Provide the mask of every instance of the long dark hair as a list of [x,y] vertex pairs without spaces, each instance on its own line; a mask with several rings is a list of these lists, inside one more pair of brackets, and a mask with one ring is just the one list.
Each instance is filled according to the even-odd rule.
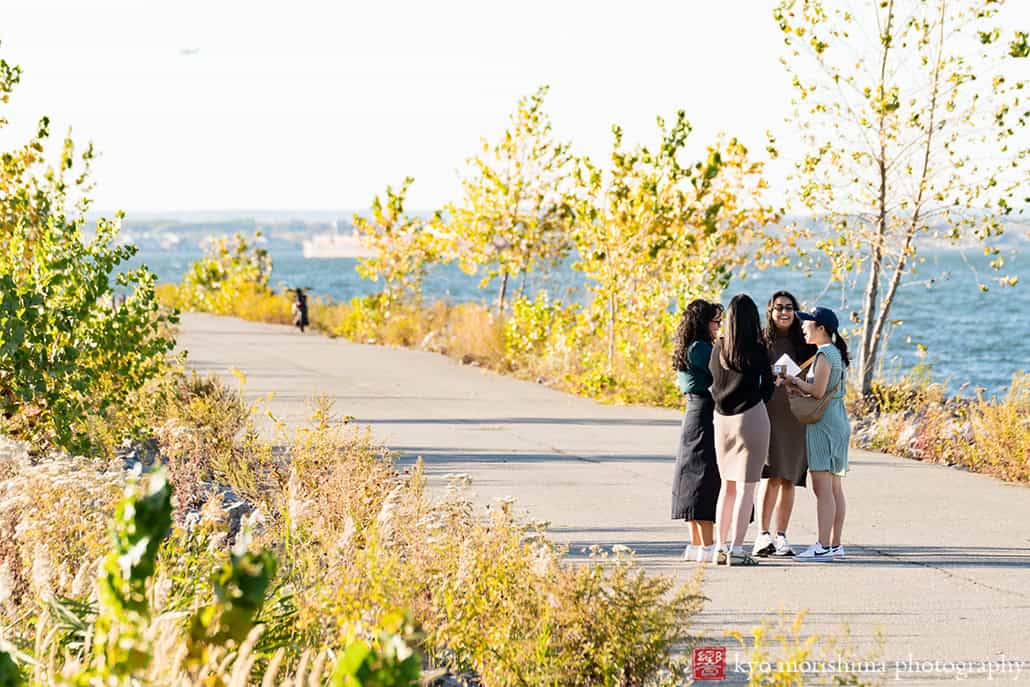
[[712,303],[702,299],[694,299],[683,311],[675,335],[675,343],[673,357],[673,369],[678,370],[688,370],[687,350],[692,343],[699,340],[711,343],[712,339],[709,324],[714,319],[720,315],[723,309],[719,303]]
[[847,343],[846,342],[838,330],[830,332],[827,330],[830,336],[830,340],[840,353],[844,366],[849,367],[851,362]]
[[737,372],[744,372],[751,368],[755,360],[767,357],[758,310],[753,300],[747,294],[739,294],[730,301],[724,320],[724,334],[722,338],[721,357],[724,366]]
[[800,309],[799,303],[793,294],[783,289],[774,293],[768,300],[766,324],[764,335],[767,346],[771,347],[778,336],[778,329],[775,322],[773,306],[778,298],[786,298],[790,300],[793,306],[795,315],[787,334],[794,349],[798,354],[802,354],[807,358],[815,352],[815,347],[806,342],[801,323],[796,314]]
[[847,343],[839,332],[839,327],[833,331],[821,324],[815,323],[818,326],[822,327],[827,333],[832,344],[837,348],[840,353],[844,366],[849,367],[851,361]]

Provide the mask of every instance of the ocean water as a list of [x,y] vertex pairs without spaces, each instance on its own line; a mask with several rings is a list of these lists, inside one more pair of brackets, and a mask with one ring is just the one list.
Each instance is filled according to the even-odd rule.
[[[1000,287],[981,252],[941,248],[924,252],[918,275],[900,288],[890,318],[900,322],[891,328],[881,345],[883,374],[894,379],[911,371],[915,366],[928,366],[934,380],[947,384],[949,391],[971,396],[979,386],[989,395],[1005,392],[1015,372],[1030,368],[1030,285],[1021,280],[1015,287]],[[298,236],[269,239],[265,245],[273,259],[272,284],[284,287],[305,287],[313,295],[343,300],[377,291],[380,286],[357,275],[355,259],[304,259]],[[852,286],[828,283],[828,274],[817,272],[810,277],[786,268],[750,272],[734,280],[723,297],[724,304],[736,293],[749,293],[762,311],[771,293],[782,288],[793,292],[805,308],[818,304],[835,309],[842,322],[861,309],[861,282]],[[135,240],[141,251],[131,263],[148,265],[162,282],[179,282],[190,263],[202,254],[197,240],[183,240],[173,247],[151,235]],[[478,289],[480,277],[465,275],[454,264],[432,267],[423,287],[428,300],[442,298],[457,302],[493,302],[497,293],[497,283]],[[571,302],[581,294],[582,276],[566,267],[547,277],[534,276],[526,287],[530,294],[545,288],[552,297]],[[1018,241],[1002,252],[1006,259],[1005,273],[1030,278],[1026,253],[1020,254]],[[977,285],[982,282],[991,286],[988,293],[981,292]],[[509,294],[520,286],[517,279],[510,281]]]

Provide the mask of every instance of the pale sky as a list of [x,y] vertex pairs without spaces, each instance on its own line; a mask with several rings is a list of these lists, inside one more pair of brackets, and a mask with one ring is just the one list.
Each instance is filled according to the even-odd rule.
[[[654,141],[656,114],[670,119],[682,107],[694,125],[693,149],[700,149],[720,130],[737,136],[758,152],[764,148],[764,130],[773,129],[790,157],[791,134],[784,122],[793,90],[780,64],[781,43],[768,0],[589,2],[523,0],[519,2],[461,1],[177,1],[0,0],[0,56],[23,67],[23,78],[6,112],[13,125],[0,133],[0,148],[9,149],[27,136],[40,116],[49,114],[60,137],[70,125],[77,141],[93,140],[102,155],[96,166],[96,209],[138,211],[364,208],[386,184],[415,176],[408,208],[432,209],[459,196],[458,171],[484,135],[490,139],[503,130],[517,99],[545,83],[552,87],[546,104],[558,136],[599,161],[609,152],[611,123],[623,124],[627,141]],[[783,161],[768,170],[775,194],[781,195],[787,166]],[[1020,25],[1030,25],[1030,0],[1015,2]]]

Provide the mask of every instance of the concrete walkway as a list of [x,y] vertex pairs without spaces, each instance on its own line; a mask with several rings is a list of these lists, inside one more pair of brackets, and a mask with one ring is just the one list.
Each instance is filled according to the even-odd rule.
[[[678,561],[687,537],[684,523],[670,521],[670,487],[681,414],[672,410],[608,406],[468,366],[439,355],[409,350],[359,345],[279,326],[202,315],[184,314],[179,341],[196,370],[221,374],[232,384],[231,365],[246,372],[248,397],[274,392],[272,411],[292,424],[308,417],[307,399],[322,392],[333,398],[338,413],[352,415],[408,461],[422,455],[432,484],[439,486],[447,473],[469,473],[481,502],[512,495],[534,519],[549,520],[555,538],[570,543],[574,554],[589,544],[632,546],[647,569],[688,579],[696,568]],[[877,645],[876,633],[885,635],[881,659],[889,661],[944,661],[1028,660],[1019,675],[1013,665],[993,679],[1030,681],[1030,489],[953,469],[855,450],[845,488],[850,502],[844,539],[848,560],[834,563],[765,562],[754,568],[707,568],[704,589],[709,600],[697,624],[715,641],[729,628],[747,631],[760,620],[808,609],[806,631],[837,634],[846,625],[861,653],[868,656]],[[815,505],[810,489],[799,490],[790,536],[797,549],[814,541]],[[887,678],[896,684],[957,679],[954,672],[903,673],[897,681],[893,665]]]

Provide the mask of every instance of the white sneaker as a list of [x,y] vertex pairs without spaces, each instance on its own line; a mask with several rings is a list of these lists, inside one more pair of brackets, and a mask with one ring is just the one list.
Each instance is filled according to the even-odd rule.
[[716,548],[714,544],[712,545],[697,547],[697,554],[696,561],[699,563],[706,563],[711,562]]
[[684,561],[691,562],[696,560],[698,553],[698,549],[701,548],[696,546],[692,544],[688,544],[685,549],[682,555],[681,559]]
[[785,535],[777,534],[774,541],[774,551],[771,555],[778,557],[793,557],[795,554]]
[[796,556],[796,560],[807,562],[818,561],[833,561],[832,549],[823,546],[821,543],[817,542]]
[[836,560],[844,559],[846,557],[845,550],[842,544],[837,546],[831,546],[830,548],[833,559]]
[[761,533],[755,541],[751,555],[758,557],[763,557],[768,556],[776,550],[771,536],[767,533]]

